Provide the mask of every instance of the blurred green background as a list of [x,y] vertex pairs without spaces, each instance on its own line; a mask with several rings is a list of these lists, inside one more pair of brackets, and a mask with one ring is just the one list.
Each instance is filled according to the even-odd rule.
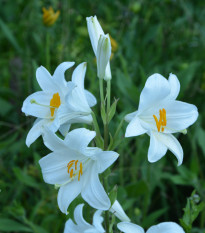
[[[110,126],[110,130],[113,135],[117,126],[124,115],[137,109],[140,93],[148,76],[157,72],[168,78],[169,72],[177,75],[181,84],[181,91],[178,99],[194,104],[198,107],[200,115],[197,122],[189,128],[187,135],[179,134],[178,138],[184,150],[184,161],[182,166],[178,167],[175,156],[169,151],[163,159],[151,165],[147,160],[147,154],[149,143],[149,137],[145,135],[134,138],[125,139],[115,150],[121,155],[115,164],[109,179],[110,189],[114,184],[118,185],[118,199],[132,221],[146,228],[154,224],[164,221],[174,221],[179,222],[188,198],[194,189],[203,201],[205,201],[205,107],[204,103],[205,99],[205,0],[199,0],[143,0],[107,0],[101,1],[85,0],[71,1],[67,0],[51,1],[0,0],[0,68],[1,74],[0,97],[0,226],[0,232],[13,232],[58,233],[63,231],[65,220],[72,216],[75,205],[83,200],[79,198],[74,201],[69,208],[70,215],[66,216],[58,209],[56,198],[57,192],[52,185],[44,183],[38,161],[43,156],[49,152],[44,146],[41,137],[27,149],[25,142],[25,138],[35,118],[25,116],[21,111],[22,103],[27,96],[40,89],[35,77],[36,68],[41,65],[45,66],[52,74],[57,66],[64,61],[75,61],[76,65],[84,61],[88,63],[85,85],[99,100],[98,78],[96,76],[96,64],[86,26],[86,17],[96,14],[105,32],[110,34],[118,45],[111,61],[112,75],[112,98],[119,98],[117,112]],[[60,15],[56,23],[50,28],[45,27],[42,22],[42,7],[53,7],[55,11],[60,10]],[[205,209],[194,222],[192,232],[205,233]],[[46,67],[46,39],[49,35],[51,67]],[[88,221],[92,221],[93,210],[86,205],[84,213]],[[68,80],[71,76],[72,69],[65,73]],[[99,104],[93,110],[99,114]],[[121,136],[125,133],[126,124],[124,124]]]

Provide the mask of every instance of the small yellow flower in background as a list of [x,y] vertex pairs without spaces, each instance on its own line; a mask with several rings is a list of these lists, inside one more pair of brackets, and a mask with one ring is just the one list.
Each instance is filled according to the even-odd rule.
[[118,44],[116,40],[114,39],[109,35],[111,43],[112,51],[110,59],[112,59],[114,55],[114,54],[117,50],[118,48]]
[[55,23],[58,18],[60,14],[60,11],[59,10],[55,13],[52,7],[49,7],[47,10],[44,6],[42,9],[43,13],[43,21],[44,25],[50,27],[48,26],[52,26]]

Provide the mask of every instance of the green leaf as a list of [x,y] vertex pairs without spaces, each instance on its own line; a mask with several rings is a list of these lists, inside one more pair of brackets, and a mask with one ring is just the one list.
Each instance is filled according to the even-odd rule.
[[113,104],[112,104],[108,113],[108,123],[109,123],[115,114],[116,110],[117,103],[119,99],[118,99],[116,100],[115,100]]
[[162,216],[167,210],[167,208],[164,208],[153,212],[148,216],[146,217],[142,223],[143,226],[147,227],[153,225],[156,221],[156,220]]
[[6,116],[12,109],[13,108],[12,104],[5,100],[1,98],[0,99],[0,104],[1,108],[0,115],[2,116]]
[[205,135],[205,130],[201,129],[203,128],[198,127],[196,133],[196,137],[198,145],[200,146],[203,152],[203,153],[205,157],[205,145],[204,141]]
[[18,52],[21,52],[21,49],[18,44],[17,41],[9,28],[0,18],[0,26],[2,31],[7,38],[14,47]]
[[201,211],[205,208],[205,203],[203,202],[202,201],[199,205],[200,198],[196,193],[196,191],[194,190],[191,195],[192,196],[188,198],[187,201],[186,207],[182,210],[184,210],[184,214],[182,218],[180,221],[181,224],[185,229],[187,233],[191,232],[192,226],[193,223],[198,216]]
[[10,232],[12,231],[17,232],[32,232],[32,230],[28,227],[16,221],[9,219],[6,218],[2,219],[1,217],[0,222],[0,229],[1,231]]
[[115,185],[109,194],[109,198],[111,202],[111,206],[112,206],[117,198],[117,189],[118,189],[117,185]]
[[13,169],[14,173],[19,181],[28,186],[35,188],[39,188],[39,184],[34,180],[34,178],[28,175],[23,171],[19,168],[18,167],[14,167]]

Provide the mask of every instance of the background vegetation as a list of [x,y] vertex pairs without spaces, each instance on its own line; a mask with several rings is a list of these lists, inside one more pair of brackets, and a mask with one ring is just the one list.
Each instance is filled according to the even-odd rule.
[[[13,1],[1,0],[0,5],[0,68],[1,72],[0,101],[0,232],[13,232],[58,233],[63,231],[65,220],[72,216],[74,206],[82,201],[79,197],[69,208],[70,215],[66,216],[61,213],[57,206],[56,198],[57,192],[52,185],[45,184],[37,161],[48,152],[39,138],[29,149],[25,144],[25,138],[35,119],[25,116],[21,111],[22,103],[27,96],[40,89],[35,78],[35,72],[38,66],[43,65],[52,73],[59,63],[66,61],[74,61],[78,64],[87,60],[86,87],[99,99],[98,80],[96,76],[96,63],[88,35],[85,17],[93,15],[97,15],[105,32],[109,32],[116,41],[118,45],[111,62],[112,72],[112,98],[119,98],[117,112],[110,126],[111,133],[114,134],[115,130],[121,119],[125,114],[133,111],[138,107],[139,95],[148,76],[157,72],[168,78],[170,71],[178,76],[181,84],[181,91],[178,99],[194,104],[198,107],[200,115],[197,122],[189,128],[187,135],[177,135],[184,150],[184,161],[182,166],[178,167],[176,159],[171,152],[158,162],[151,164],[147,161],[147,154],[149,143],[149,137],[145,135],[134,138],[125,139],[115,150],[121,155],[115,164],[109,182],[111,188],[114,184],[118,186],[118,199],[133,222],[147,228],[153,224],[163,221],[175,221],[179,223],[179,219],[184,215],[183,210],[193,190],[205,201],[205,106],[205,68],[204,64],[205,56],[205,0],[155,0],[151,1],[135,0],[107,0],[101,1],[85,0],[71,1],[67,0],[35,1],[17,0]],[[56,10],[60,10],[60,16],[53,27],[47,28],[42,23],[42,6],[47,7],[51,6]],[[191,232],[205,233],[205,209],[201,206],[202,211],[194,223]],[[51,67],[46,67],[46,38],[49,34]],[[92,218],[93,211],[86,204],[84,214],[89,222]],[[67,71],[66,76],[69,81],[71,75],[71,71]],[[195,206],[187,207],[190,211],[194,211]],[[99,111],[99,105],[94,108],[95,113]],[[120,135],[124,135],[126,123]]]

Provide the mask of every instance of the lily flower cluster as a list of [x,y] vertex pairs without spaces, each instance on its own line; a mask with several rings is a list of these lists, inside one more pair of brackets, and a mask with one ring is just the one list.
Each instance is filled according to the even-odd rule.
[[[70,219],[66,222],[65,226],[64,233],[105,233],[105,231],[102,225],[103,220],[104,220],[102,216],[101,215],[102,211],[98,210],[95,213],[93,217],[93,223],[92,225],[86,222],[84,218],[83,217],[83,204],[79,204],[75,209],[74,214],[74,218],[76,223],[75,225],[71,219]],[[118,208],[116,208],[116,216],[123,222],[121,222],[117,224],[117,228],[122,232],[127,233],[145,233],[144,229],[140,226],[133,223],[127,221],[126,219],[129,219],[122,209]],[[164,222],[157,225],[152,226],[145,232],[148,233],[185,233],[181,226],[180,227],[177,223],[171,222]],[[113,206],[116,205],[117,200],[113,205]]]
[[[82,214],[83,208],[83,203],[77,206],[74,213],[75,223],[70,219],[66,222],[64,233],[102,233],[106,231],[102,226],[103,218],[103,211],[113,214],[121,221],[117,226],[120,231],[127,233],[145,233],[143,228],[130,222],[130,220],[117,200],[110,200],[108,193],[104,188],[98,175],[104,173],[117,159],[119,154],[104,147],[97,147],[93,140],[100,131],[96,121],[95,115],[91,108],[96,105],[97,101],[94,95],[85,89],[84,82],[87,64],[84,62],[77,66],[74,70],[70,81],[66,81],[64,72],[74,66],[74,62],[63,62],[56,69],[52,76],[43,65],[36,70],[36,77],[39,85],[42,90],[34,93],[27,97],[23,104],[22,111],[27,115],[37,117],[26,138],[26,145],[29,147],[38,137],[42,135],[44,145],[52,152],[40,159],[39,163],[42,170],[43,178],[45,182],[59,188],[57,200],[60,211],[68,215],[68,208],[72,201],[80,194],[89,205],[97,210],[94,215],[92,224],[85,221]],[[139,106],[138,110],[126,115],[125,120],[129,123],[125,133],[125,137],[136,136],[147,133],[150,137],[150,145],[148,151],[148,162],[155,162],[162,158],[166,153],[168,149],[178,158],[178,165],[181,165],[183,160],[183,150],[179,142],[172,134],[181,132],[185,133],[187,128],[197,120],[198,114],[196,106],[176,100],[180,90],[180,82],[174,74],[171,73],[168,80],[159,74],[153,74],[147,80],[140,96]],[[97,60],[97,75],[101,81],[105,80],[109,84],[112,77],[110,67],[111,47],[111,43],[109,35],[105,34],[96,16],[87,18],[87,26],[93,50]],[[149,228],[147,233],[185,233],[178,224],[171,222],[165,222]],[[94,126],[89,129],[83,128],[77,128],[71,131],[70,130],[71,125],[77,123],[82,123]],[[61,138],[56,134],[57,130],[61,134]]]

